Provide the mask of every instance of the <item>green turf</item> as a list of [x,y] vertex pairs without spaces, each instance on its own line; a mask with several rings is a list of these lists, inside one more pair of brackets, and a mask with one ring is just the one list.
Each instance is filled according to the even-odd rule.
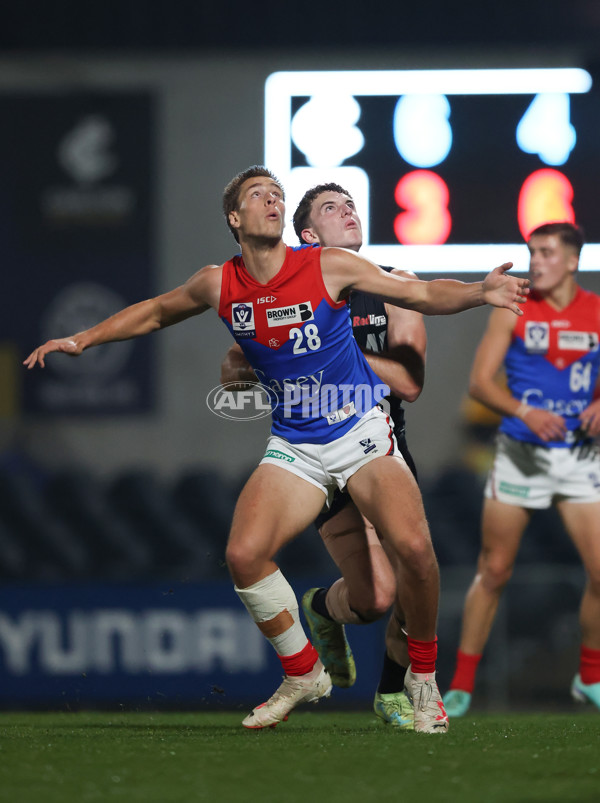
[[258,732],[245,731],[240,725],[241,713],[0,713],[0,801],[15,803],[61,803],[123,800],[129,803],[191,803],[195,801],[283,803],[344,803],[378,801],[485,803],[560,803],[597,803],[600,799],[600,713],[476,715],[453,721],[447,735],[422,735],[393,732],[368,713],[300,711],[275,729]]

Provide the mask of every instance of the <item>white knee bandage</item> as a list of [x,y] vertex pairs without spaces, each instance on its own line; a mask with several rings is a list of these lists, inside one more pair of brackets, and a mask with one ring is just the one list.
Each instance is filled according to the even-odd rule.
[[234,587],[236,592],[252,618],[258,624],[271,620],[284,611],[288,611],[292,615],[293,625],[282,634],[268,638],[279,655],[293,655],[300,651],[307,644],[307,638],[300,623],[298,604],[294,591],[279,569],[246,589]]
[[294,591],[279,569],[246,589],[241,589],[235,586],[235,591],[255,622],[259,623],[271,620],[280,613],[286,610],[291,614],[295,622],[299,622],[299,612],[298,603]]

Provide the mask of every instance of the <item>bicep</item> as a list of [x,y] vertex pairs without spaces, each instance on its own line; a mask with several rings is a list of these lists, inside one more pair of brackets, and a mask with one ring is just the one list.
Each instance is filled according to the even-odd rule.
[[220,275],[214,270],[214,266],[208,266],[198,271],[182,285],[159,297],[162,315],[167,325],[207,311],[210,307],[217,307],[220,294]]
[[[387,326],[387,338],[388,348],[392,349],[398,346],[410,346],[421,358],[425,358],[427,339],[426,330],[423,315],[416,311],[395,306],[390,304],[386,304]],[[404,278],[417,278],[412,274],[406,274]],[[403,276],[401,272],[394,270],[393,274]]]
[[389,291],[398,283],[407,282],[412,285],[418,283],[397,275],[393,277],[378,265],[350,250],[332,247],[321,248],[321,266],[324,283],[329,294],[336,301],[347,297],[353,289],[384,298],[388,296],[392,298],[397,297],[398,289],[393,292]]

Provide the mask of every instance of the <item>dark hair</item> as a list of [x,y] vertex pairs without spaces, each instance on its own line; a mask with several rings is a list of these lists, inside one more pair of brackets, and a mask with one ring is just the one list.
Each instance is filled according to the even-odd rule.
[[269,178],[275,182],[279,187],[282,193],[282,196],[285,200],[285,195],[284,190],[280,182],[272,172],[262,165],[254,165],[239,173],[228,183],[223,192],[222,206],[224,215],[228,226],[236,241],[239,242],[238,232],[230,225],[229,218],[229,214],[238,209],[240,188],[247,179],[262,176]]
[[572,247],[576,252],[579,257],[584,243],[584,233],[581,227],[567,221],[562,221],[543,224],[531,231],[527,239],[528,243],[532,236],[541,236],[554,235],[558,236],[563,245]]
[[292,220],[295,232],[301,244],[304,242],[301,235],[302,230],[309,226],[309,220],[312,209],[312,203],[319,195],[325,192],[337,192],[345,195],[350,198],[352,197],[349,192],[336,183],[326,183],[317,185],[306,192],[299,203],[293,216]]

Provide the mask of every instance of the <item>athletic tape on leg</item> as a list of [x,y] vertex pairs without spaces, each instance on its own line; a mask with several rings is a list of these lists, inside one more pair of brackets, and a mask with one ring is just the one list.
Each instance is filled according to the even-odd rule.
[[326,604],[329,612],[334,621],[345,624],[356,624],[361,625],[367,623],[357,613],[350,608],[349,601],[348,587],[344,578],[340,578],[332,584],[327,593]]
[[294,591],[279,569],[252,585],[243,589],[234,586],[236,592],[253,619],[257,623],[268,621],[287,609],[292,616],[296,624],[299,620],[299,606]]
[[279,656],[289,656],[297,654],[306,647],[308,640],[299,619],[299,610],[296,596],[292,588],[281,572],[277,571],[246,589],[241,589],[235,586],[235,590],[254,621],[258,624],[271,620],[284,611],[288,611],[294,620],[292,626],[280,634],[267,638],[275,649]]

